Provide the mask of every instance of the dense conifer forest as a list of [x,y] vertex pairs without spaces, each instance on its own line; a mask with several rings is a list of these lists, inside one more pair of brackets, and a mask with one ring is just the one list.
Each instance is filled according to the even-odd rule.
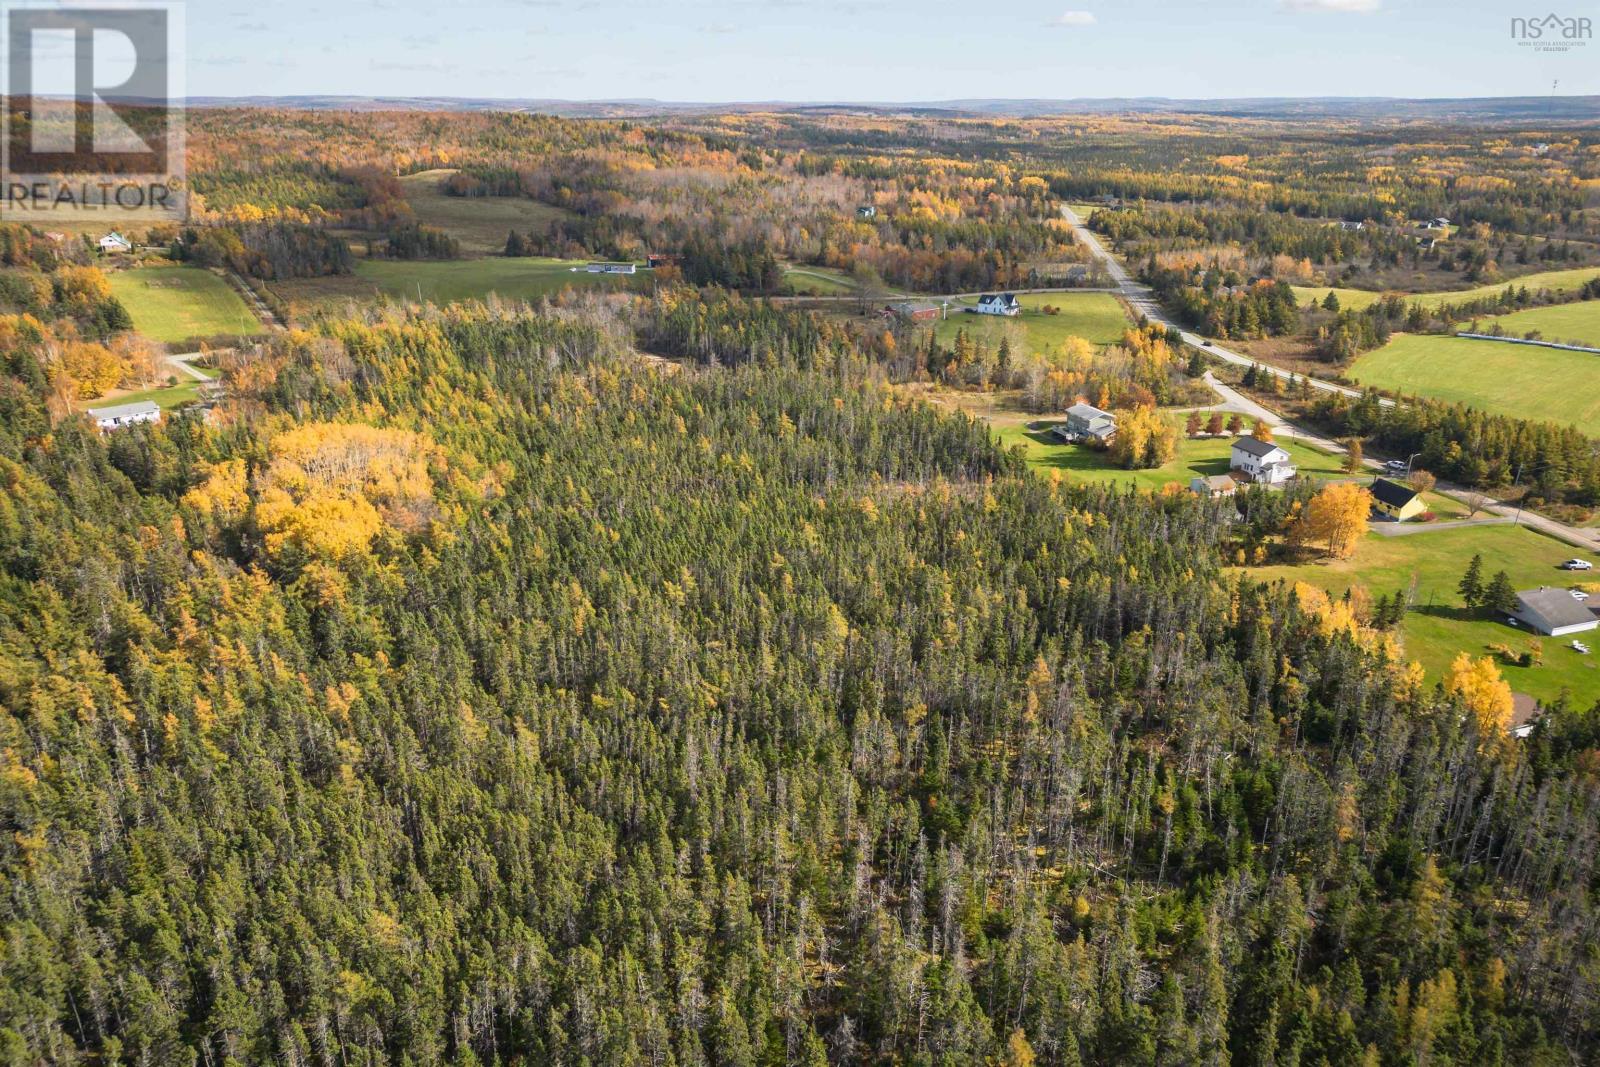
[[806,314],[664,294],[645,306],[571,300],[534,309],[389,310],[286,334],[224,369],[230,399],[214,411],[100,437],[84,419],[52,416],[38,332],[5,347],[0,411],[0,1064],[508,1064],[1572,1064],[1600,1055],[1600,708],[1555,706],[1528,741],[1507,739],[1476,693],[1427,687],[1388,637],[1314,589],[1262,586],[1221,566],[1231,504],[1070,486],[1029,473],[977,423],[897,396],[847,338]]

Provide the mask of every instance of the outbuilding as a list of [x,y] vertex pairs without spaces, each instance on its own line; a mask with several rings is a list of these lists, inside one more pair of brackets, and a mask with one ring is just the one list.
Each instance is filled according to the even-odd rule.
[[1541,587],[1534,590],[1517,592],[1518,607],[1514,614],[1515,619],[1542,634],[1557,637],[1600,628],[1600,619],[1585,601],[1574,597],[1570,589],[1555,587]]
[[151,400],[126,404],[87,409],[87,413],[102,431],[114,430],[139,423],[155,423],[161,420],[161,408]]
[[1394,521],[1405,521],[1423,513],[1426,509],[1426,504],[1421,494],[1411,487],[1382,478],[1376,478],[1370,488],[1373,499],[1373,510],[1384,517]]

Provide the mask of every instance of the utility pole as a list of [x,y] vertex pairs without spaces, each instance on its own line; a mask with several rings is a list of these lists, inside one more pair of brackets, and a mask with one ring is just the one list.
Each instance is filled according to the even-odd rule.
[[[1524,493],[1518,497],[1518,505],[1513,524],[1515,526],[1520,525],[1520,518],[1523,508]],[[1523,463],[1519,463],[1514,477],[1513,488],[1514,490],[1518,488],[1520,484],[1520,475],[1523,468]]]

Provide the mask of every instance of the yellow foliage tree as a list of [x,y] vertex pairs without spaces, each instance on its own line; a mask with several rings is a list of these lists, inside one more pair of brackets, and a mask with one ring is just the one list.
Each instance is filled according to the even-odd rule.
[[1290,532],[1292,542],[1300,546],[1323,544],[1328,555],[1342,560],[1352,555],[1366,527],[1372,504],[1371,493],[1365,488],[1353,483],[1339,483],[1321,490],[1310,502]]
[[1110,447],[1110,454],[1114,463],[1126,469],[1148,469],[1160,467],[1177,455],[1178,430],[1153,408],[1138,408],[1118,415],[1116,434]]
[[1514,705],[1511,687],[1503,679],[1492,657],[1474,658],[1464,652],[1456,657],[1445,680],[1446,692],[1457,697],[1472,715],[1484,740],[1497,739],[1504,735],[1513,713]]
[[60,347],[60,368],[76,385],[78,398],[83,399],[98,397],[115,388],[121,380],[125,369],[124,365],[107,347],[90,342],[70,341]]
[[411,531],[427,525],[434,513],[432,466],[443,458],[431,441],[419,433],[357,424],[316,424],[300,425],[273,438],[269,445],[270,461],[249,486],[242,462],[235,460],[213,466],[205,481],[187,494],[184,502],[223,523],[237,521],[254,498],[256,523],[263,532],[269,555],[296,548],[314,555],[336,557],[353,550],[365,550],[386,526]]

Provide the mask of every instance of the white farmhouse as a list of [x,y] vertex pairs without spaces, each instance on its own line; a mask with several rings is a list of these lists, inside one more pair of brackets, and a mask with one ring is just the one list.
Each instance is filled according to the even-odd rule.
[[161,411],[158,405],[150,401],[143,401],[134,403],[97,408],[87,408],[87,413],[102,431],[114,430],[138,423],[155,423],[160,421]]
[[1233,442],[1230,453],[1230,468],[1239,472],[1249,480],[1266,485],[1278,485],[1294,477],[1297,470],[1289,453],[1278,445],[1260,440],[1252,436],[1245,436]]
[[113,231],[100,238],[97,245],[101,251],[107,253],[127,253],[133,250],[132,242],[118,232]]
[[986,294],[980,297],[977,304],[972,310],[978,314],[1010,316],[1015,316],[1020,313],[1021,307],[1015,295],[1010,293],[1002,294]]

